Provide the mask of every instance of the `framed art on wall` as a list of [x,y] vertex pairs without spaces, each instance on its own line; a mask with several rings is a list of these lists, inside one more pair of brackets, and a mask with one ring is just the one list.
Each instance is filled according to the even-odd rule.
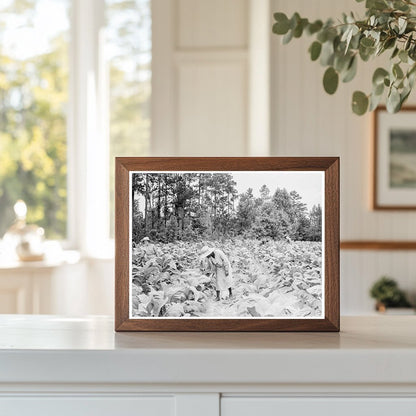
[[133,158],[116,158],[116,207],[115,330],[120,331],[339,331],[339,158]]
[[416,208],[416,107],[405,107],[399,113],[393,114],[388,113],[384,107],[379,107],[374,113],[374,148],[373,203],[373,209],[400,210],[412,210]]

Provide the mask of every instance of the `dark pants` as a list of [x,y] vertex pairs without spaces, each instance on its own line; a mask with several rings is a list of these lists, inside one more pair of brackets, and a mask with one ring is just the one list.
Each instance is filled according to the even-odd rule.
[[[217,294],[217,300],[220,300],[220,291],[217,290],[216,292]],[[232,288],[230,288],[232,287],[228,288],[230,298],[232,295]]]

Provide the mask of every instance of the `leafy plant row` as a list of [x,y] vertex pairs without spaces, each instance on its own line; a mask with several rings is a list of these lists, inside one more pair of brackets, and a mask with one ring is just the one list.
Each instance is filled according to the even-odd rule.
[[238,238],[224,241],[210,242],[208,244],[222,248],[228,256],[232,264],[234,283],[232,297],[215,301],[214,276],[203,274],[199,268],[197,243],[181,242],[156,245],[158,253],[150,259],[146,258],[139,246],[133,250],[132,279],[132,297],[133,315],[137,317],[195,317],[204,316],[275,317],[290,316],[295,317],[320,316],[322,311],[322,248],[319,242],[280,242]]

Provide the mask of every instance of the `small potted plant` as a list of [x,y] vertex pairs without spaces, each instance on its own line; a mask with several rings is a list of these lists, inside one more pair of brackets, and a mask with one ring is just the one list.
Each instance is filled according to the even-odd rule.
[[376,300],[376,311],[385,313],[387,309],[394,308],[397,312],[399,307],[402,312],[403,308],[407,308],[406,312],[409,312],[409,308],[413,308],[412,307],[405,294],[398,286],[397,282],[393,279],[386,276],[383,276],[378,280],[374,283],[370,290],[370,296]]

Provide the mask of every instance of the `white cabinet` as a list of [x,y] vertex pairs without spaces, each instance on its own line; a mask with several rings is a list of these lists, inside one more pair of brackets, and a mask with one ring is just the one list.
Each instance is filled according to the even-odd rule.
[[355,415],[359,416],[363,415],[368,416],[390,416],[395,414],[402,416],[414,416],[416,413],[416,398],[391,398],[387,399],[383,398],[298,398],[248,397],[242,397],[236,398],[226,397],[221,400],[221,416],[276,416],[280,415],[293,416],[302,416],[306,415],[311,416],[348,416]]
[[416,316],[345,317],[341,319],[341,333],[115,333],[113,320],[106,317],[81,317],[75,318],[41,315],[0,316],[0,415],[15,416],[25,415],[94,416],[138,415],[153,416],[349,416],[416,416]]
[[124,415],[147,416],[175,416],[175,400],[173,396],[167,397],[103,397],[92,395],[88,397],[69,396],[65,397],[54,396],[32,397],[0,398],[0,414],[10,416],[20,416],[28,414],[35,416],[57,415],[62,416],[115,416]]
[[142,396],[127,395],[111,396],[90,394],[83,397],[78,395],[40,395],[36,397],[19,396],[13,397],[0,397],[0,407],[2,414],[9,416],[20,416],[30,411],[31,415],[38,416],[57,414],[61,416],[117,416],[125,414],[140,416],[245,416],[278,416],[282,415],[293,416],[348,416],[355,415],[378,416],[390,416],[394,414],[402,416],[414,416],[416,412],[416,398],[322,398],[292,398],[263,396],[251,397],[224,397],[219,401],[219,395],[209,394],[186,394]]

